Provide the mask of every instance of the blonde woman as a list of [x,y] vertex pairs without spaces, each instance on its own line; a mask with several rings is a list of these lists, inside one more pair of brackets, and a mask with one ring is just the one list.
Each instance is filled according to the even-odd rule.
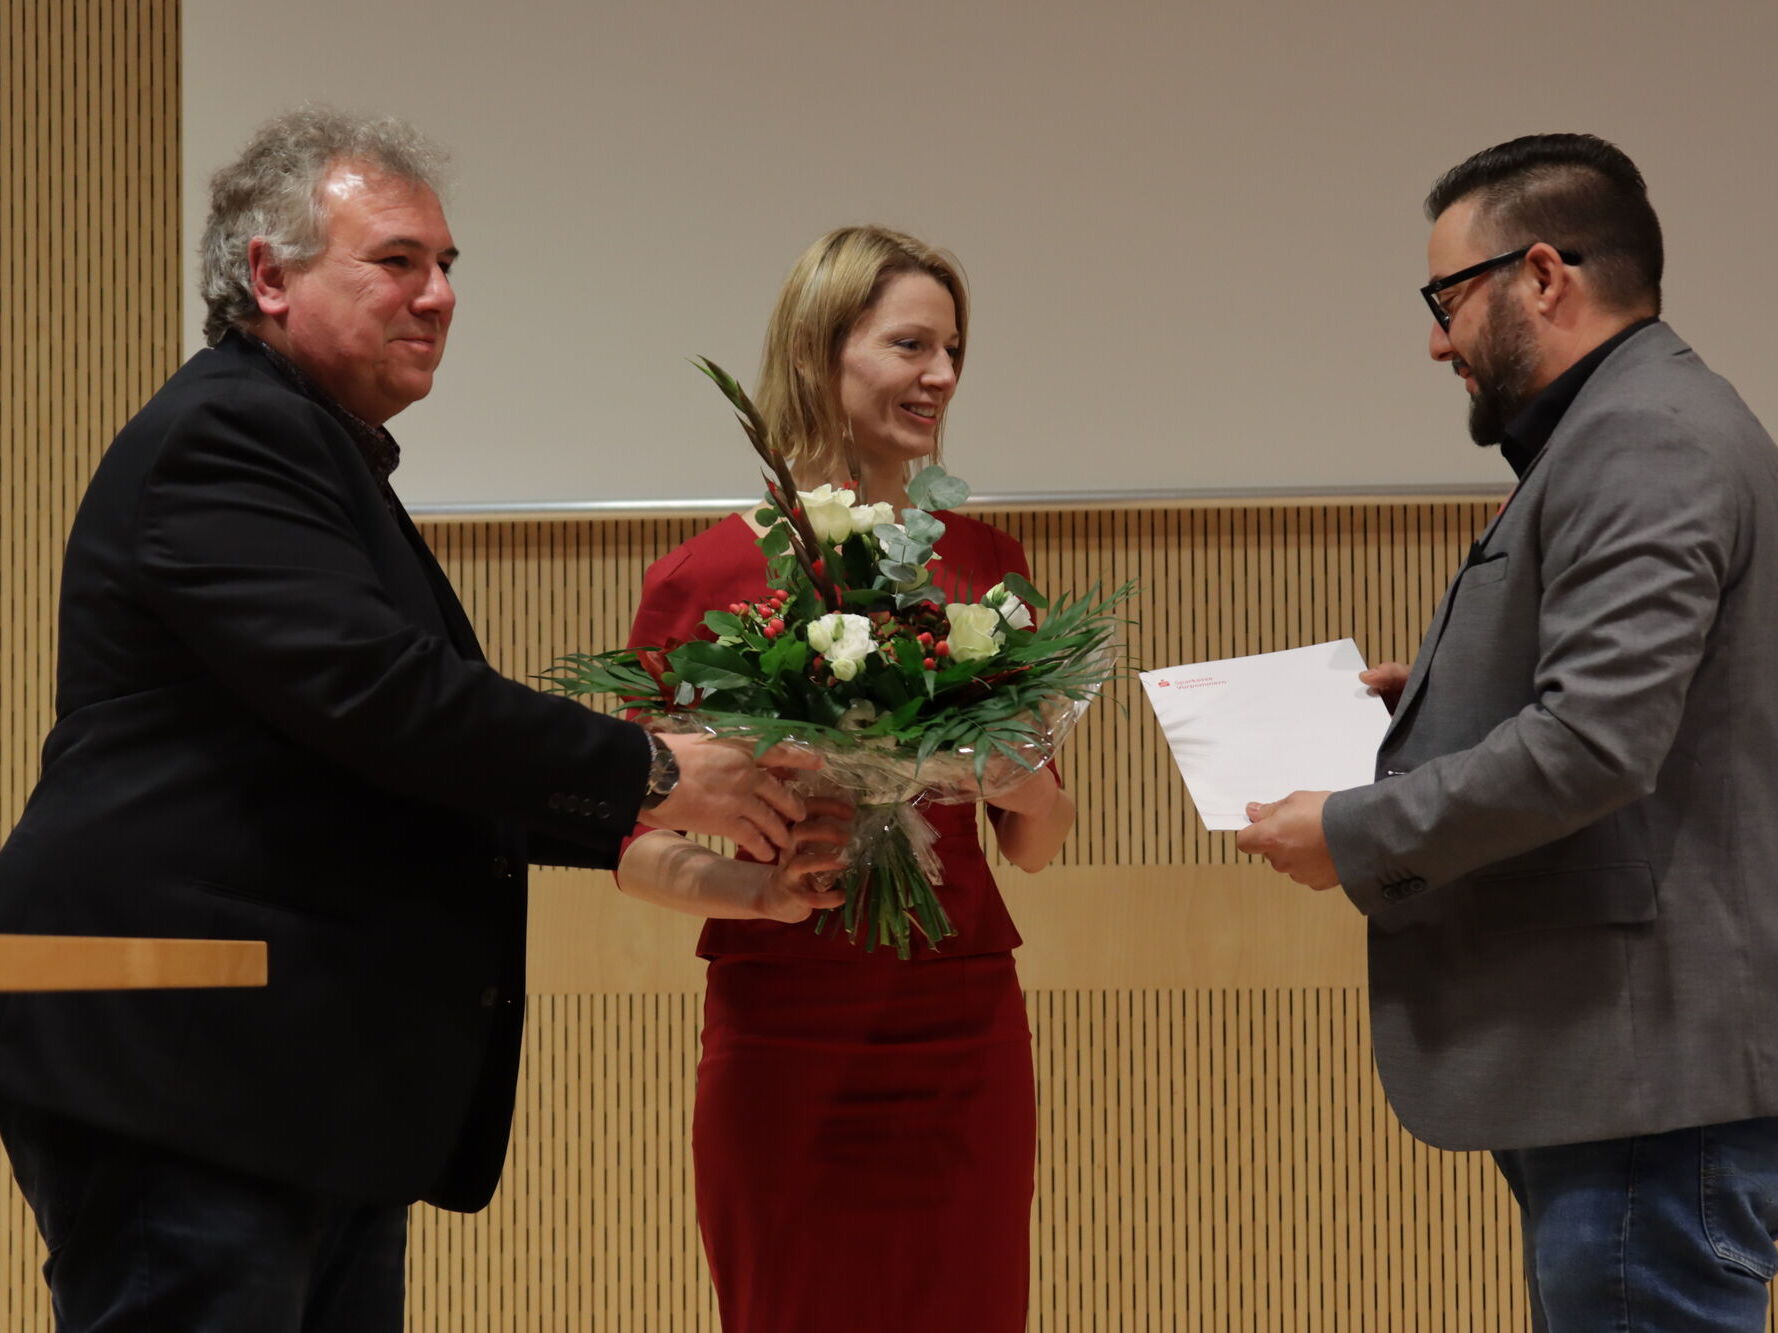
[[[890,949],[869,953],[837,932],[816,935],[805,918],[838,896],[814,891],[806,874],[832,863],[831,820],[812,819],[802,849],[779,868],[725,859],[669,832],[649,831],[627,847],[618,875],[626,893],[710,917],[698,949],[710,964],[693,1138],[700,1223],[727,1333],[1017,1333],[1025,1327],[1036,1117],[1028,1029],[1011,951],[1021,942],[991,875],[971,806],[929,808],[944,869],[943,898],[958,935],[904,963]],[[800,488],[857,484],[865,499],[905,506],[910,472],[935,457],[967,347],[968,300],[960,268],[948,254],[881,227],[853,227],[827,234],[805,252],[786,281],[768,330],[756,402],[787,453]],[[656,646],[697,636],[704,610],[764,596],[767,570],[749,514],[735,514],[669,554],[648,570],[630,643]],[[1054,856],[1073,821],[1073,801],[1046,769],[989,807],[998,847],[1019,867],[1034,872]],[[964,515],[946,514],[937,579],[946,592],[987,588],[1009,571],[1028,572],[1023,552],[1009,535]]]

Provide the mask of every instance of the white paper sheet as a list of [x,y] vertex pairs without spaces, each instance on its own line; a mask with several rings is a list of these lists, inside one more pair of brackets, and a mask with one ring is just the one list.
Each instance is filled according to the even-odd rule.
[[1144,672],[1140,678],[1201,818],[1209,830],[1233,830],[1247,826],[1245,807],[1249,801],[1274,801],[1296,790],[1340,790],[1373,781],[1375,758],[1389,720],[1385,705],[1356,678],[1366,665],[1352,639],[1289,650]]

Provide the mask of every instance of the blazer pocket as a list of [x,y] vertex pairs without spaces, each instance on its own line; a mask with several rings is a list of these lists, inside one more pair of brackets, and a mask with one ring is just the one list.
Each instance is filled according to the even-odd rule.
[[1506,577],[1509,561],[1509,552],[1500,552],[1477,562],[1467,565],[1462,573],[1461,585],[1471,588],[1497,583]]
[[299,917],[327,921],[346,921],[359,914],[338,900],[319,900],[313,895],[288,894],[193,877],[186,882],[203,894]]
[[1637,924],[1655,920],[1658,915],[1658,894],[1652,869],[1647,862],[1626,862],[1585,867],[1475,879],[1472,898],[1478,926],[1489,931],[1506,932],[1616,924]]

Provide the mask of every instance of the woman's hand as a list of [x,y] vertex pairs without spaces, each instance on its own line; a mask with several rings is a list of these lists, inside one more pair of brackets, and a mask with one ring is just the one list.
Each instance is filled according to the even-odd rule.
[[1059,783],[1050,767],[1043,767],[1029,773],[1009,789],[996,796],[986,799],[989,805],[1017,814],[1040,818],[1048,814],[1055,803],[1060,792]]
[[841,799],[814,797],[806,800],[807,816],[790,826],[790,843],[775,864],[758,867],[763,873],[755,904],[756,917],[787,923],[802,922],[815,912],[843,907],[844,893],[820,887],[845,866],[844,852],[851,835],[855,808]]
[[[1059,851],[1074,821],[1075,804],[1049,766],[1027,773],[1009,788],[986,802],[1000,812],[992,821],[999,850],[1015,865],[1031,874],[1047,865]],[[987,783],[989,791],[1017,775],[1004,770],[996,774],[991,763]]]

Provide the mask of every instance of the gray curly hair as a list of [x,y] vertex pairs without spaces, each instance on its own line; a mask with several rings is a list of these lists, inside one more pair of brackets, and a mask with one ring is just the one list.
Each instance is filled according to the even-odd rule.
[[326,246],[326,210],[320,190],[334,163],[360,162],[394,178],[423,185],[441,196],[447,155],[410,125],[392,117],[364,117],[310,104],[279,116],[262,126],[236,161],[217,171],[210,181],[211,206],[200,249],[200,289],[207,308],[205,340],[214,346],[230,327],[249,328],[259,317],[247,255],[253,237],[267,239],[276,263],[298,270],[312,262]]

